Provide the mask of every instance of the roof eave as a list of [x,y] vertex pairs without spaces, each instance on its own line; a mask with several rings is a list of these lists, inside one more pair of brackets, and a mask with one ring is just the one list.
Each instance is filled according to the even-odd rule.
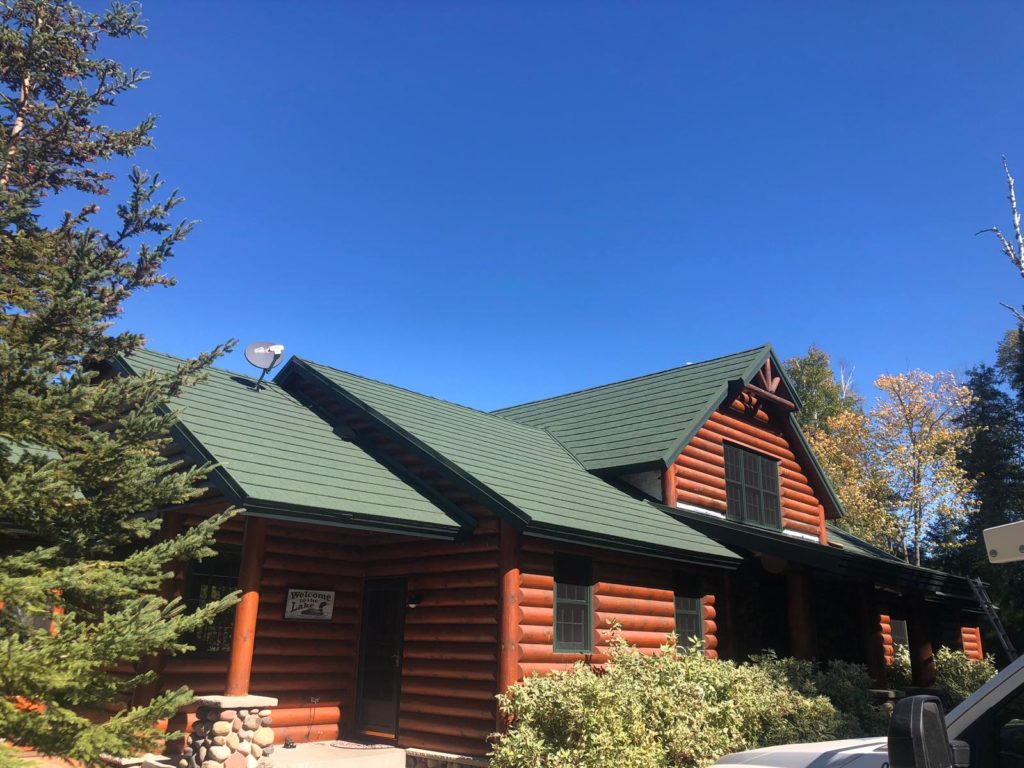
[[590,533],[585,531],[538,523],[532,523],[523,530],[522,534],[572,544],[648,556],[652,556],[695,565],[713,567],[731,570],[741,566],[743,558],[722,545],[731,554],[727,555],[715,555],[674,547],[640,542],[618,537]]

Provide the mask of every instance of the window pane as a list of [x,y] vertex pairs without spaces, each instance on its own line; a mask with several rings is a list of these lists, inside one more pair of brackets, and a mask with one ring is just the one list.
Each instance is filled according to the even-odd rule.
[[781,519],[779,507],[779,500],[777,495],[766,491],[762,495],[765,513],[764,524],[778,527],[777,526],[781,525]]
[[743,467],[744,477],[743,481],[745,485],[758,488],[760,480],[760,457],[753,453],[748,451],[743,451]]
[[762,459],[761,484],[761,489],[768,491],[776,491],[778,483],[777,478],[777,463],[769,458]]
[[726,487],[727,493],[727,512],[730,517],[737,519],[742,518],[743,500],[743,491],[742,487],[739,483],[727,481]]
[[592,639],[590,635],[591,611],[591,564],[587,558],[560,556],[555,561],[555,578],[554,645],[556,652],[591,652]]
[[699,598],[677,595],[675,599],[675,614],[676,632],[680,647],[688,647],[694,638],[702,639],[702,612]]
[[558,583],[556,586],[556,592],[559,599],[578,601],[582,601],[586,600],[587,594],[587,587],[579,584],[572,584]]
[[742,481],[742,468],[740,462],[740,451],[734,446],[727,444],[724,446],[726,474],[727,478],[736,480],[737,482]]
[[558,606],[556,621],[556,631],[558,635],[559,644],[564,646],[579,647],[584,645],[586,628],[586,605],[571,603],[563,603]]
[[892,619],[890,621],[892,638],[894,644],[907,646],[909,643],[906,620]]

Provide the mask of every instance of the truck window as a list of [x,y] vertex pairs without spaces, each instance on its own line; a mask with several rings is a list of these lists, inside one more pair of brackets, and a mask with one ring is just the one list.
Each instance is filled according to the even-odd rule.
[[995,728],[996,745],[1000,768],[1024,768],[1024,689],[1018,689],[1013,696],[1009,698],[997,712],[993,721]]

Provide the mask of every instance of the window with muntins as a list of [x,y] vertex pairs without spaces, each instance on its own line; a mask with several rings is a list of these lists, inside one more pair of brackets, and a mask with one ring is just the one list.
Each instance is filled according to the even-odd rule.
[[588,558],[557,556],[555,562],[554,626],[554,639],[553,648],[555,652],[578,652],[588,653],[592,651],[592,597],[591,564]]
[[781,528],[781,520],[778,463],[774,458],[728,443],[724,443],[727,502],[727,518],[772,528]]
[[675,596],[675,623],[678,647],[682,649],[688,649],[695,640],[703,642],[703,612],[700,596],[681,594],[677,592]]
[[[185,602],[192,610],[222,598],[238,588],[238,579],[241,563],[241,548],[218,546],[218,555],[191,563],[184,590]],[[220,612],[212,623],[196,630],[188,639],[196,648],[196,653],[211,655],[227,654],[231,651],[234,617],[234,610]]]

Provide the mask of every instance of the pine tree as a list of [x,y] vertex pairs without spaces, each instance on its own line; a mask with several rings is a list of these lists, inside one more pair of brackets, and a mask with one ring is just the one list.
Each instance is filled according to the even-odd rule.
[[[210,556],[214,534],[229,512],[165,541],[155,536],[161,520],[153,512],[198,496],[207,468],[176,466],[161,455],[176,416],[167,407],[169,396],[194,382],[224,347],[191,361],[173,374],[125,378],[103,373],[103,360],[129,354],[143,342],[139,335],[111,329],[126,300],[137,290],[174,284],[161,270],[193,225],[170,220],[182,198],[162,192],[162,181],[138,169],[129,173],[127,200],[116,208],[116,224],[107,231],[93,223],[114,176],[104,162],[149,146],[152,117],[122,131],[98,122],[98,113],[146,77],[99,54],[106,39],[135,37],[143,32],[138,6],[117,3],[96,14],[61,0],[5,0],[0,5],[0,271],[0,739],[95,765],[102,754],[129,754],[152,749],[161,735],[154,724],[176,712],[192,695],[185,689],[160,693],[149,704],[127,707],[125,695],[153,677],[148,673],[112,675],[110,669],[142,670],[154,654],[186,651],[188,635],[233,603],[233,596],[188,614],[179,600],[163,600],[158,592],[172,561]],[[76,211],[55,215],[58,200],[90,200]],[[11,762],[13,752],[0,746],[0,763]]]
[[966,474],[975,480],[976,509],[967,521],[962,534],[967,546],[933,562],[939,567],[968,576],[979,576],[989,584],[990,595],[999,606],[1003,623],[1017,645],[1024,639],[1024,564],[1014,563],[994,566],[988,561],[982,535],[985,528],[1024,519],[1024,414],[1020,355],[1014,353],[1019,343],[1019,333],[1011,330],[1000,347],[997,366],[980,365],[968,371],[966,384],[972,391],[973,401],[960,417],[958,422],[972,430],[974,437],[960,453],[960,462]]

